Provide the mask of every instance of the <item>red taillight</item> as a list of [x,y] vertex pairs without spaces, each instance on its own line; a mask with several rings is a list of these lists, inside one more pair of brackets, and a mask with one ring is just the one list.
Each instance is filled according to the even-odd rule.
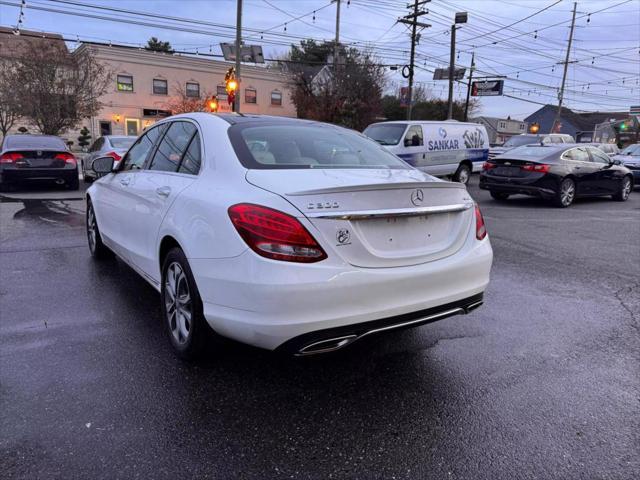
[[522,170],[535,172],[542,173],[548,173],[550,169],[551,165],[547,164],[527,164],[527,165],[520,166]]
[[113,158],[115,162],[120,161],[122,157],[115,152],[113,151],[106,153],[105,156],[109,156]]
[[261,256],[277,260],[308,263],[317,262],[326,258],[326,254],[306,228],[294,217],[279,211],[253,204],[237,204],[229,208],[228,212],[231,220],[240,235],[250,248]]
[[484,162],[482,166],[483,171],[489,170],[495,168],[497,165],[494,163],[488,162]]
[[14,163],[18,160],[25,157],[21,154],[16,152],[9,152],[2,154],[0,157],[0,163],[8,164],[9,163]]
[[77,164],[75,157],[71,153],[65,152],[64,153],[60,153],[55,155],[54,159],[60,160],[64,160],[66,164],[75,165]]
[[486,227],[484,221],[482,214],[478,205],[476,203],[475,208],[476,230],[476,237],[478,240],[482,240],[486,237],[487,233]]

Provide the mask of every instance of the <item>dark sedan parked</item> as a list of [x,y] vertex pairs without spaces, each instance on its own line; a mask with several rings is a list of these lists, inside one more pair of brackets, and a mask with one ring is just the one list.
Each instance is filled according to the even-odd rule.
[[629,169],[621,165],[620,161],[611,159],[599,149],[591,146],[577,145],[544,145],[536,144],[516,148],[485,163],[480,178],[480,189],[489,190],[495,200],[506,200],[511,194],[521,194],[537,196],[552,200],[558,207],[568,207],[577,196],[600,196],[611,195],[615,200],[626,201],[633,187],[633,176]]
[[48,182],[63,185],[72,190],[78,190],[79,186],[78,168],[76,158],[68,150],[64,141],[58,137],[52,136],[19,134],[21,135],[9,135],[5,137],[0,154],[0,190],[6,191],[16,184],[27,184]]

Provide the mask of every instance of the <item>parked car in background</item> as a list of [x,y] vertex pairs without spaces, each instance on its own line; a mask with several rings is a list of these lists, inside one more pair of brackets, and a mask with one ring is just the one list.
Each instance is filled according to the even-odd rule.
[[613,157],[616,160],[620,161],[625,166],[630,169],[634,176],[635,182],[635,186],[640,185],[640,143],[629,145],[618,154]]
[[82,169],[84,180],[89,183],[96,178],[96,174],[92,168],[93,161],[97,158],[105,156],[111,156],[114,160],[116,166],[128,149],[136,140],[137,136],[121,136],[109,135],[100,137],[95,141],[89,149],[87,154],[82,161]]
[[557,207],[569,207],[577,196],[600,196],[611,195],[615,200],[626,201],[633,187],[634,181],[631,171],[617,160],[613,160],[596,147],[583,145],[533,144],[516,148],[485,163],[480,178],[479,188],[490,191],[492,197],[497,200],[506,200],[510,195],[517,194],[533,195],[552,200]]
[[60,137],[44,135],[18,134],[5,136],[0,152],[0,190],[6,191],[18,185],[26,186],[36,184],[49,183],[64,186],[71,190],[77,190],[79,186],[79,180],[77,160],[69,150],[65,142]]
[[590,143],[586,145],[589,145],[598,148],[605,153],[611,157],[617,155],[620,151],[617,145],[613,143]]
[[515,148],[525,145],[534,144],[558,144],[575,143],[575,139],[571,135],[565,134],[521,134],[513,136],[509,139],[500,147],[494,147],[489,150],[489,159],[492,159]]
[[367,127],[363,133],[419,170],[435,176],[450,177],[455,181],[466,184],[472,172],[480,170],[483,162],[487,159],[489,148],[488,136],[484,125],[473,123],[465,123],[451,120],[449,121],[398,121],[375,123]]
[[365,336],[435,321],[452,315],[468,313],[482,304],[492,262],[492,250],[480,211],[463,185],[437,179],[413,168],[361,134],[337,126],[295,119],[250,115],[191,113],[163,119],[140,136],[114,170],[112,157],[96,158],[93,168],[102,175],[87,191],[87,230],[90,252],[98,258],[113,251],[161,293],[161,308],[172,345],[181,357],[193,357],[203,348],[209,327],[219,334],[260,347],[307,355],[337,350]]

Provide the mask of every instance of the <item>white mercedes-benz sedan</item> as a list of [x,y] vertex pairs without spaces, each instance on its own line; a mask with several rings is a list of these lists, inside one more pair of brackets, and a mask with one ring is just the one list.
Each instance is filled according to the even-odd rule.
[[134,143],[114,170],[112,157],[95,159],[93,169],[102,176],[87,190],[87,232],[91,254],[97,259],[115,253],[160,292],[162,311],[172,345],[182,358],[191,358],[204,351],[211,331],[255,346],[306,355],[338,350],[365,336],[426,323],[469,312],[482,304],[492,262],[492,250],[480,210],[462,184],[442,181],[418,171],[361,134],[333,125],[287,118],[247,115],[194,113],[170,117],[150,127]]

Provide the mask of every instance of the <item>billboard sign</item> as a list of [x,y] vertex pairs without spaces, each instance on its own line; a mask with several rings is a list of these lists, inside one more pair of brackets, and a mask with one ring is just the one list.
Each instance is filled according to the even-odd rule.
[[504,80],[490,80],[488,81],[480,81],[472,82],[472,87],[471,96],[499,96],[503,94]]
[[[437,68],[434,72],[433,80],[449,80],[449,68]],[[454,68],[454,80],[458,80],[463,79],[466,71],[466,68]]]

